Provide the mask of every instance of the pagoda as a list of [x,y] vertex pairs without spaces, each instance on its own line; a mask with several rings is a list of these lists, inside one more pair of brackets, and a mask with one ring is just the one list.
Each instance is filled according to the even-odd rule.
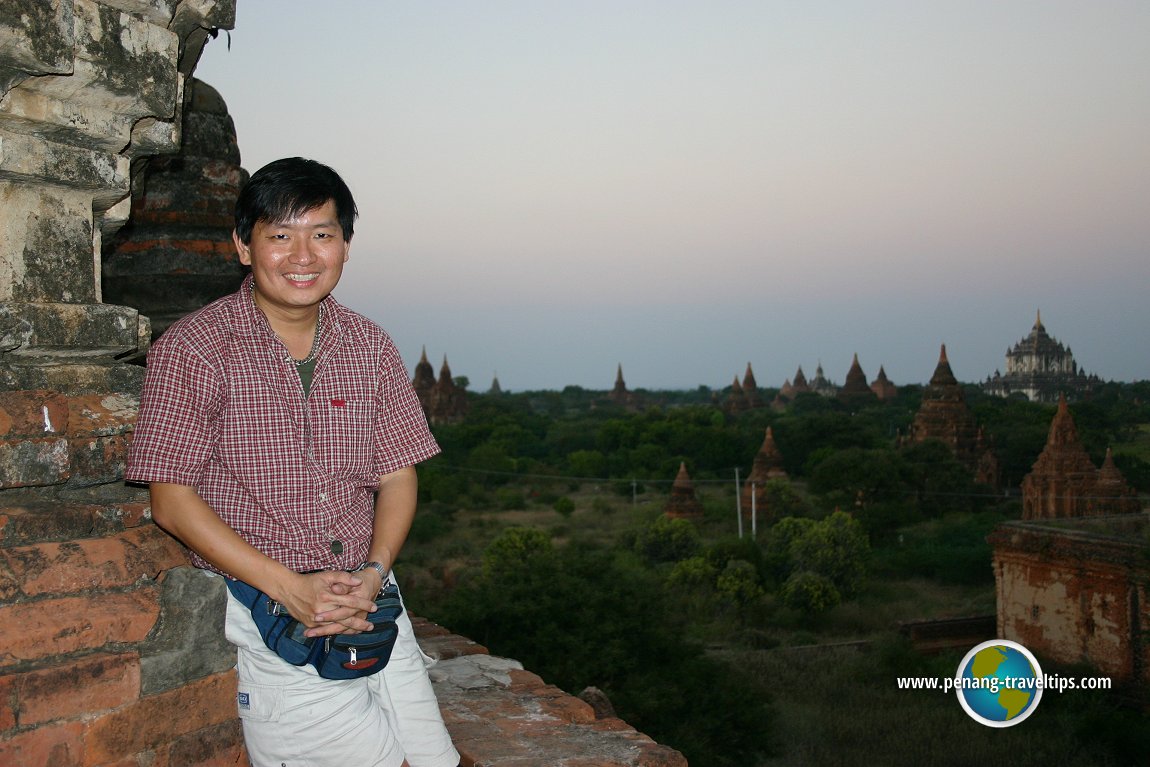
[[955,377],[949,364],[945,344],[942,344],[936,368],[928,385],[923,391],[922,402],[908,433],[902,440],[902,445],[920,443],[929,439],[936,439],[947,445],[961,463],[970,469],[976,482],[994,487],[998,484],[998,462],[990,448],[983,432],[976,424],[965,399],[962,387]]
[[1006,352],[1006,375],[997,371],[981,385],[987,394],[1006,397],[1019,393],[1034,402],[1057,402],[1062,394],[1073,400],[1086,395],[1099,380],[1097,376],[1088,376],[1077,365],[1070,349],[1049,335],[1043,325],[1039,311],[1031,333]]
[[817,394],[826,397],[835,397],[839,388],[836,386],[825,377],[821,363],[820,361],[816,368],[815,376],[810,382],[810,390]]
[[665,516],[672,518],[685,518],[689,519],[702,517],[704,512],[702,505],[696,498],[693,484],[685,467],[685,463],[681,462],[677,476],[672,485],[669,499],[664,509]]
[[748,361],[742,383],[742,390],[748,408],[758,408],[764,404],[750,363]]
[[1060,397],[1057,411],[1052,421],[1046,445],[1033,466],[1032,470],[1022,481],[1023,519],[1064,518],[1139,512],[1140,503],[1115,465],[1108,449],[1102,470],[1095,467],[1081,443],[1065,397]]
[[867,404],[876,401],[876,396],[868,384],[866,377],[859,362],[857,353],[855,353],[843,386],[837,392],[837,398],[845,404],[855,407]]
[[153,340],[180,317],[238,289],[248,271],[238,261],[232,239],[235,200],[249,175],[241,166],[234,123],[220,94],[208,84],[193,77],[185,87],[182,121],[177,134],[181,137],[179,153],[153,155],[144,163],[133,163],[132,201],[130,222],[104,242],[100,272],[104,303],[130,305],[151,320]]
[[[428,421],[433,425],[458,423],[463,419],[468,410],[466,390],[454,382],[446,356],[445,356],[437,379],[429,391],[426,401],[421,399]],[[417,365],[417,376],[420,371]]]
[[888,378],[885,372],[884,367],[880,365],[880,370],[875,380],[871,383],[870,387],[878,399],[885,402],[896,397],[898,393],[897,388]]
[[412,385],[426,414],[430,404],[431,393],[436,383],[436,377],[432,366],[427,357],[426,347],[423,347],[420,360],[414,370]]
[[772,428],[768,426],[765,433],[765,438],[753,461],[751,472],[743,484],[741,502],[743,516],[747,516],[751,514],[753,500],[756,516],[761,519],[766,519],[769,513],[769,502],[767,496],[767,482],[776,479],[787,479],[787,474],[783,465],[783,457],[775,441]]

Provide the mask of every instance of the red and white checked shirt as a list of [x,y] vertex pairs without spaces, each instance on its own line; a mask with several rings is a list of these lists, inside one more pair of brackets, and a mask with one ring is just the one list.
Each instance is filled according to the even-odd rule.
[[[316,366],[310,392],[306,399],[294,362],[252,300],[249,276],[241,289],[172,324],[149,353],[139,414],[130,448],[126,480],[193,486],[212,509],[250,544],[292,570],[351,569],[364,561],[370,544],[379,477],[430,458],[439,453],[395,345],[380,327],[328,297],[323,301],[323,326],[316,346]],[[193,552],[196,566],[214,569]]]

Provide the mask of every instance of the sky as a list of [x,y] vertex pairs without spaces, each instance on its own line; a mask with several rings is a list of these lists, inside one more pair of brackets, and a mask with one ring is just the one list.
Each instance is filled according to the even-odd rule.
[[801,366],[809,379],[818,364],[840,385],[855,353],[871,381],[881,366],[896,385],[929,381],[943,343],[957,378],[977,382],[1005,366],[1005,352],[1030,332],[1039,311],[1049,334],[1070,347],[1080,367],[1107,380],[1150,380],[1150,4],[1143,0],[836,0],[648,0],[509,1],[238,0],[235,29],[209,43],[195,72],[226,99],[247,171],[283,156],[309,156],[337,169],[354,192],[361,215],[337,298],[385,327],[412,369],[424,348],[437,371],[444,358],[474,391],[486,391],[496,375],[504,390],[611,388],[620,364],[629,389],[725,388],[751,364],[759,386],[778,387]]

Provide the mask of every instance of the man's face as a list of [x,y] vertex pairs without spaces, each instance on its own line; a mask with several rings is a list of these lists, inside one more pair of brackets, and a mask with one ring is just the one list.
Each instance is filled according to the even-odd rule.
[[348,259],[350,243],[344,239],[333,200],[289,220],[281,222],[258,221],[254,226],[249,244],[245,244],[232,234],[241,263],[251,266],[255,285],[255,301],[265,313],[290,313],[295,310],[314,307],[334,289],[341,276],[344,262]]

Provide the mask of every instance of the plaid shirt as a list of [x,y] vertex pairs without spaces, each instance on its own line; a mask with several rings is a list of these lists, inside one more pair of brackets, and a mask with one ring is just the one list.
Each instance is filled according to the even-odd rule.
[[[306,398],[293,360],[253,302],[249,277],[242,288],[173,324],[150,351],[138,418],[130,449],[126,480],[193,486],[212,509],[250,544],[294,571],[353,568],[365,560],[372,536],[374,497],[381,476],[427,459],[439,453],[395,345],[382,329],[329,297],[323,301],[323,325],[317,341],[315,373],[310,393]],[[193,552],[193,560],[198,567],[215,569]]]

